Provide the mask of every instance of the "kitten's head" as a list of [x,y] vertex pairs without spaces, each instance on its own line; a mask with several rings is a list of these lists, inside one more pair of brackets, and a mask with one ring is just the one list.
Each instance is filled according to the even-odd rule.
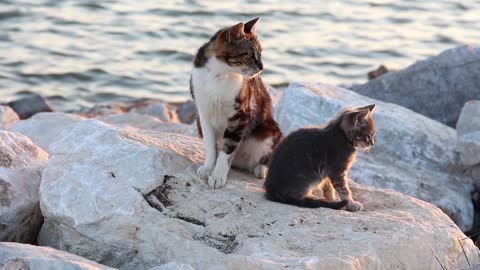
[[231,27],[226,28],[220,31],[217,35],[214,49],[215,57],[228,66],[230,72],[235,72],[250,78],[259,74],[263,69],[263,64],[261,58],[262,49],[256,35],[256,24],[259,18],[258,17],[246,23],[239,23]]
[[351,108],[344,111],[340,125],[347,137],[352,143],[356,147],[358,147],[363,150],[368,150],[374,143],[375,129],[375,125],[371,114],[375,107],[375,103],[367,106]]

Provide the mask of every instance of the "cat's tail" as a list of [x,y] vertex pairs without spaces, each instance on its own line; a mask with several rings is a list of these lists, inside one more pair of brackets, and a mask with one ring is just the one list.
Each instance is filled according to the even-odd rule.
[[317,208],[321,207],[335,209],[340,209],[348,204],[348,200],[337,201],[339,202],[333,201],[328,201],[318,198],[305,197],[301,198],[284,197],[272,196],[267,193],[267,199],[279,202],[293,205],[301,207],[312,208]]

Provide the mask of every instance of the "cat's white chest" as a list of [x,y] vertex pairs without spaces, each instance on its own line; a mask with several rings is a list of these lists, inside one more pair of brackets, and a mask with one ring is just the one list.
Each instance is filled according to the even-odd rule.
[[228,123],[228,119],[236,113],[234,106],[235,104],[235,100],[243,84],[243,76],[233,73],[227,73],[216,70],[208,67],[194,68],[192,72],[192,82],[194,90],[195,99],[200,115],[202,121],[208,121],[211,125],[217,129],[225,129]]

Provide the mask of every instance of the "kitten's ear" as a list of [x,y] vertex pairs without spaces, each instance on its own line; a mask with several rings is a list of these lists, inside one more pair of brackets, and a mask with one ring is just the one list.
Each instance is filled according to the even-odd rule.
[[362,109],[353,113],[353,120],[354,126],[358,126],[356,125],[363,120],[364,120],[369,116],[371,112],[369,108],[366,108]]
[[242,22],[238,23],[238,24],[227,29],[225,34],[226,36],[226,41],[229,42],[240,39],[245,35],[244,29],[244,25]]
[[376,105],[375,104],[371,104],[360,108],[361,109],[367,109],[371,112],[373,112],[374,109]]
[[259,17],[256,18],[246,23],[244,29],[245,33],[250,33],[254,35],[256,35],[256,24],[259,19]]

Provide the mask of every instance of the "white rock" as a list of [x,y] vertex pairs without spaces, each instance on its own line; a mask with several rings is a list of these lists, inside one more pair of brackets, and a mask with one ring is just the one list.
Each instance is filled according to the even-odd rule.
[[50,145],[57,140],[70,132],[72,127],[76,124],[86,119],[85,118],[77,115],[57,112],[44,112],[35,114],[33,117],[18,122],[9,128],[10,131],[21,133],[28,137],[37,145],[46,151],[50,153]]
[[0,105],[0,129],[4,129],[16,122],[20,120],[19,116],[17,115],[15,111],[8,106]]
[[[169,262],[190,265],[196,269],[216,270],[269,269],[440,269],[429,244],[448,269],[456,269],[467,266],[462,250],[457,240],[466,237],[444,213],[433,205],[390,190],[375,189],[353,184],[354,196],[363,202],[366,210],[354,213],[327,209],[305,209],[267,201],[262,190],[263,181],[235,171],[231,172],[226,187],[219,190],[209,189],[205,182],[195,178],[195,171],[204,158],[203,145],[199,139],[176,134],[157,132],[142,133],[126,130],[94,120],[87,120],[76,125],[67,136],[51,147],[52,154],[41,183],[41,206],[45,219],[39,239],[39,243],[65,250],[111,266],[123,269],[146,269]],[[476,248],[469,238],[461,242],[471,263],[479,261]]]
[[115,268],[108,267],[72,254],[47,247],[41,247],[24,244],[12,243],[0,243],[0,269],[5,270],[99,270],[103,269],[108,270],[112,270]]
[[195,270],[192,266],[185,264],[179,264],[175,262],[171,262],[160,266],[154,267],[148,270]]
[[194,125],[188,125],[180,123],[164,122],[156,117],[150,115],[131,112],[129,113],[112,115],[100,116],[95,118],[104,122],[118,126],[124,128],[128,128],[150,130],[166,132],[175,133],[192,136],[196,136],[198,133]]
[[480,101],[478,100],[467,102],[462,109],[459,119],[457,123],[458,140],[457,144],[457,148],[460,154],[461,161],[464,165],[469,166],[480,164]]
[[4,131],[0,131],[0,241],[7,241],[26,242],[30,243],[35,241],[43,219],[39,206],[39,189],[42,171],[46,166],[48,159],[48,155],[44,151],[33,144],[30,139],[18,133]]
[[[50,113],[39,113],[28,119],[20,121],[10,127],[8,130],[21,133],[28,137],[37,145],[46,151],[50,153],[50,145],[62,138],[71,131],[72,128],[77,124],[88,119],[74,114],[55,112]],[[195,125],[189,125],[178,123],[166,123],[153,116],[135,113],[118,114],[98,115],[96,119],[124,128],[134,130],[142,129],[182,134],[192,136],[197,136],[197,131]]]
[[456,133],[454,129],[397,105],[383,102],[359,95],[351,91],[324,84],[308,84],[292,83],[289,88],[285,90],[275,110],[275,118],[280,124],[282,131],[286,134],[300,127],[324,124],[338,112],[342,107],[367,105],[373,103],[377,104],[373,115],[377,128],[376,143],[368,154],[359,153],[357,157],[357,165],[351,170],[351,177],[360,183],[383,188],[389,188],[435,204],[443,210],[465,231],[470,229],[473,223],[474,210],[471,200],[471,193],[473,189],[472,179],[465,175],[456,163]]

